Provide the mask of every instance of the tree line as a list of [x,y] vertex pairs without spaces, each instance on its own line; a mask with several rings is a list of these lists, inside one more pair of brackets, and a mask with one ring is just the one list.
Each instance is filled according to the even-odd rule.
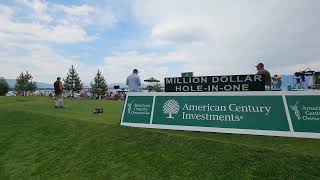
[[[25,73],[21,72],[18,77],[17,75],[16,82],[14,89],[17,93],[19,95],[26,96],[28,92],[32,92],[36,91],[38,87],[37,88],[36,82],[32,81],[33,80],[33,76],[27,71]],[[64,89],[70,93],[71,93],[74,98],[75,93],[79,93],[83,88],[83,84],[80,78],[73,65],[72,65],[68,72],[66,77],[63,79],[64,83]],[[102,95],[106,94],[107,90],[108,90],[106,81],[100,70],[98,68],[98,72],[96,74],[95,78],[91,82],[90,84],[92,92],[93,93],[98,96],[102,96]],[[4,78],[5,77],[1,77],[0,80],[0,96],[4,96],[8,93],[10,88],[8,83],[7,82]]]

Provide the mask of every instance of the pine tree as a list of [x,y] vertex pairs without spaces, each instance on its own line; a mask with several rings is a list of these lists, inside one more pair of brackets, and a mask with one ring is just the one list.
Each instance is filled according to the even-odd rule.
[[34,91],[37,89],[36,83],[31,81],[33,78],[31,74],[28,73],[28,71],[26,71],[25,75],[22,71],[21,73],[16,79],[15,91],[16,91],[20,94],[22,93],[23,96],[26,96],[27,92]]
[[79,93],[82,89],[82,85],[83,85],[73,65],[72,66],[69,70],[69,72],[64,80],[64,89],[72,93],[73,98],[75,92]]
[[6,80],[2,77],[1,79],[0,77],[0,96],[3,96],[7,94],[9,90],[9,86]]
[[92,91],[93,93],[99,96],[105,94],[107,90],[107,84],[105,80],[105,79],[101,73],[101,72],[99,69],[94,79],[94,80],[93,84],[91,81],[91,85]]

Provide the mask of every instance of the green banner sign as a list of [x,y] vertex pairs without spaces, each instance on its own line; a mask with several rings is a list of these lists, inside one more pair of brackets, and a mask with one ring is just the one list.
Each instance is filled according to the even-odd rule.
[[309,132],[320,133],[320,96],[288,96],[286,97],[288,105],[288,106],[293,127],[294,131],[299,132]]
[[198,126],[209,127],[232,128],[246,129],[269,130],[289,131],[289,128],[281,96],[266,97],[260,96],[241,97],[239,96],[229,96],[225,97],[217,96],[200,97],[194,96],[171,96],[165,97],[157,97],[155,107],[153,122],[154,124],[177,125]]
[[245,93],[239,92],[237,93],[222,93],[206,95],[192,93],[182,95],[177,93],[133,94],[129,94],[124,108],[121,125],[150,128],[174,129],[183,130],[217,132],[264,135],[298,137],[320,138],[320,95],[298,95],[286,94],[283,92],[257,92]]

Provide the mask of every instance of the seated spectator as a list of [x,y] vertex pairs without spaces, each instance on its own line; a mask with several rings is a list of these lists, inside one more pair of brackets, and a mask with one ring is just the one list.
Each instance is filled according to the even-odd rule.
[[148,87],[147,85],[148,92],[151,92],[153,90],[153,86],[149,85]]
[[281,77],[279,75],[275,75],[272,79],[272,89],[275,90],[281,90],[282,80],[281,82]]

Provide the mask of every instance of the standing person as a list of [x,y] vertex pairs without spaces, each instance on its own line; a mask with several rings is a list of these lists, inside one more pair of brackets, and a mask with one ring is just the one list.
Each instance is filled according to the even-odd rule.
[[129,87],[129,90],[127,91],[132,92],[140,92],[141,90],[140,91],[141,82],[140,78],[138,74],[139,73],[137,69],[134,69],[132,74],[127,77],[126,85]]
[[64,106],[63,95],[62,97],[63,90],[63,86],[61,80],[61,78],[59,77],[57,77],[57,81],[54,82],[55,99],[55,108],[63,108]]
[[260,75],[264,75],[265,77],[265,89],[266,91],[270,91],[271,89],[271,76],[269,72],[270,71],[268,71],[264,68],[264,64],[262,63],[260,63],[256,66],[257,70],[257,74]]

